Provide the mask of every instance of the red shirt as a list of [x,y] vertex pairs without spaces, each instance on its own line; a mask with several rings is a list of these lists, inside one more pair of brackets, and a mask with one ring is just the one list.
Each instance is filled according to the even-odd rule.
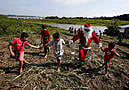
[[45,29],[43,29],[42,28],[41,33],[43,39],[43,43],[45,41],[49,41],[50,34],[49,30]]
[[[20,52],[18,53],[24,52],[24,47],[25,45],[29,45],[30,44],[26,41],[23,42],[25,43],[22,42],[20,38],[15,38],[12,42],[11,40],[11,44],[14,46],[14,50],[18,51]],[[23,44],[23,45],[22,46],[22,44]],[[19,51],[19,50],[20,50],[21,51]]]
[[105,48],[104,51],[105,52],[104,59],[109,61],[110,62],[113,57],[117,55],[119,55],[115,49],[110,50],[109,48]]

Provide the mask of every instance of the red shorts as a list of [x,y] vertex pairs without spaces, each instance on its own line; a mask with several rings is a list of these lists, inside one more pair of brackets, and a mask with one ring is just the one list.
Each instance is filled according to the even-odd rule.
[[106,63],[108,69],[109,66],[109,62],[110,64],[111,60],[106,60],[105,58],[105,65]]
[[24,52],[20,52],[22,53],[19,53],[19,57],[16,58],[16,60],[21,61],[25,60],[24,59]]

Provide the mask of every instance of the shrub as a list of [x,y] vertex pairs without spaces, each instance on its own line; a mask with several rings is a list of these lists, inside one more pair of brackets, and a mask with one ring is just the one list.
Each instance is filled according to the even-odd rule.
[[113,21],[107,26],[108,30],[107,28],[104,33],[111,36],[117,36],[119,32],[119,29],[117,21]]

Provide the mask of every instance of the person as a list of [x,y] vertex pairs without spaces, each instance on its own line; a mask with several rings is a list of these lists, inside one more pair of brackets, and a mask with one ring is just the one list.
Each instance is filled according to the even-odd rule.
[[[60,39],[60,37],[59,33],[54,33],[53,36],[53,40],[48,43],[48,46],[53,46],[53,52],[57,60],[58,64],[57,68],[57,72],[60,72],[60,68],[61,60],[63,56],[64,51],[63,46],[65,43],[63,39]],[[43,45],[43,47],[44,47],[44,46]]]
[[81,66],[83,62],[84,64],[88,51],[88,49],[92,48],[90,46],[90,44],[93,39],[95,43],[98,44],[99,47],[102,47],[102,44],[93,31],[93,30],[90,24],[85,24],[83,29],[76,35],[70,40],[69,39],[69,44],[71,44],[77,40],[80,39],[79,50],[79,58],[81,62]]
[[44,48],[44,57],[47,58],[47,54],[49,50],[49,48],[46,44],[48,44],[49,41],[51,41],[52,37],[49,30],[45,28],[47,27],[44,25],[42,25],[41,36],[41,43],[44,45],[46,45]]
[[77,33],[80,32],[80,28],[78,28]]
[[77,32],[75,27],[74,32],[75,36]]
[[69,33],[71,31],[71,27],[69,27],[68,31],[69,29]]
[[70,33],[73,33],[73,25],[70,29]]
[[102,33],[100,29],[99,31],[99,37],[100,41],[102,37]]
[[[21,37],[19,38],[14,38],[13,41],[12,40],[9,44],[9,49],[11,56],[9,57],[16,58],[16,61],[17,59],[20,63],[20,73],[24,72],[23,71],[23,63],[31,64],[26,60],[24,58],[24,46],[27,45],[34,48],[39,48],[39,46],[35,46],[30,44],[27,42],[28,38],[29,37],[27,33],[23,32],[22,34],[21,32]],[[14,51],[13,52],[12,47],[14,47]]]
[[119,33],[118,36],[118,41],[119,39],[118,44],[122,44],[121,43],[123,39],[123,37],[122,33]]
[[114,42],[110,42],[108,45],[108,47],[104,49],[102,46],[101,50],[105,53],[104,58],[104,63],[101,67],[105,66],[105,76],[107,77],[108,76],[108,72],[109,64],[110,63],[112,58],[115,56],[120,56],[114,48],[115,46]]

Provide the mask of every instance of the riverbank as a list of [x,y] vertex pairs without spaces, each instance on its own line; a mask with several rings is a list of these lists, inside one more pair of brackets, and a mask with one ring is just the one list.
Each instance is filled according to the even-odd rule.
[[[29,23],[35,24],[39,24],[40,25],[44,24],[50,26],[59,28],[67,30],[69,30],[70,26],[71,27],[74,29],[72,30],[76,30],[76,31],[83,27],[85,25],[78,25],[74,24],[76,25],[72,24],[65,24],[51,23],[43,23],[35,22],[31,22]],[[92,26],[92,27],[95,32],[95,33],[99,35],[100,31],[99,33],[100,30],[102,34],[105,30],[106,29],[108,28],[105,26]]]

